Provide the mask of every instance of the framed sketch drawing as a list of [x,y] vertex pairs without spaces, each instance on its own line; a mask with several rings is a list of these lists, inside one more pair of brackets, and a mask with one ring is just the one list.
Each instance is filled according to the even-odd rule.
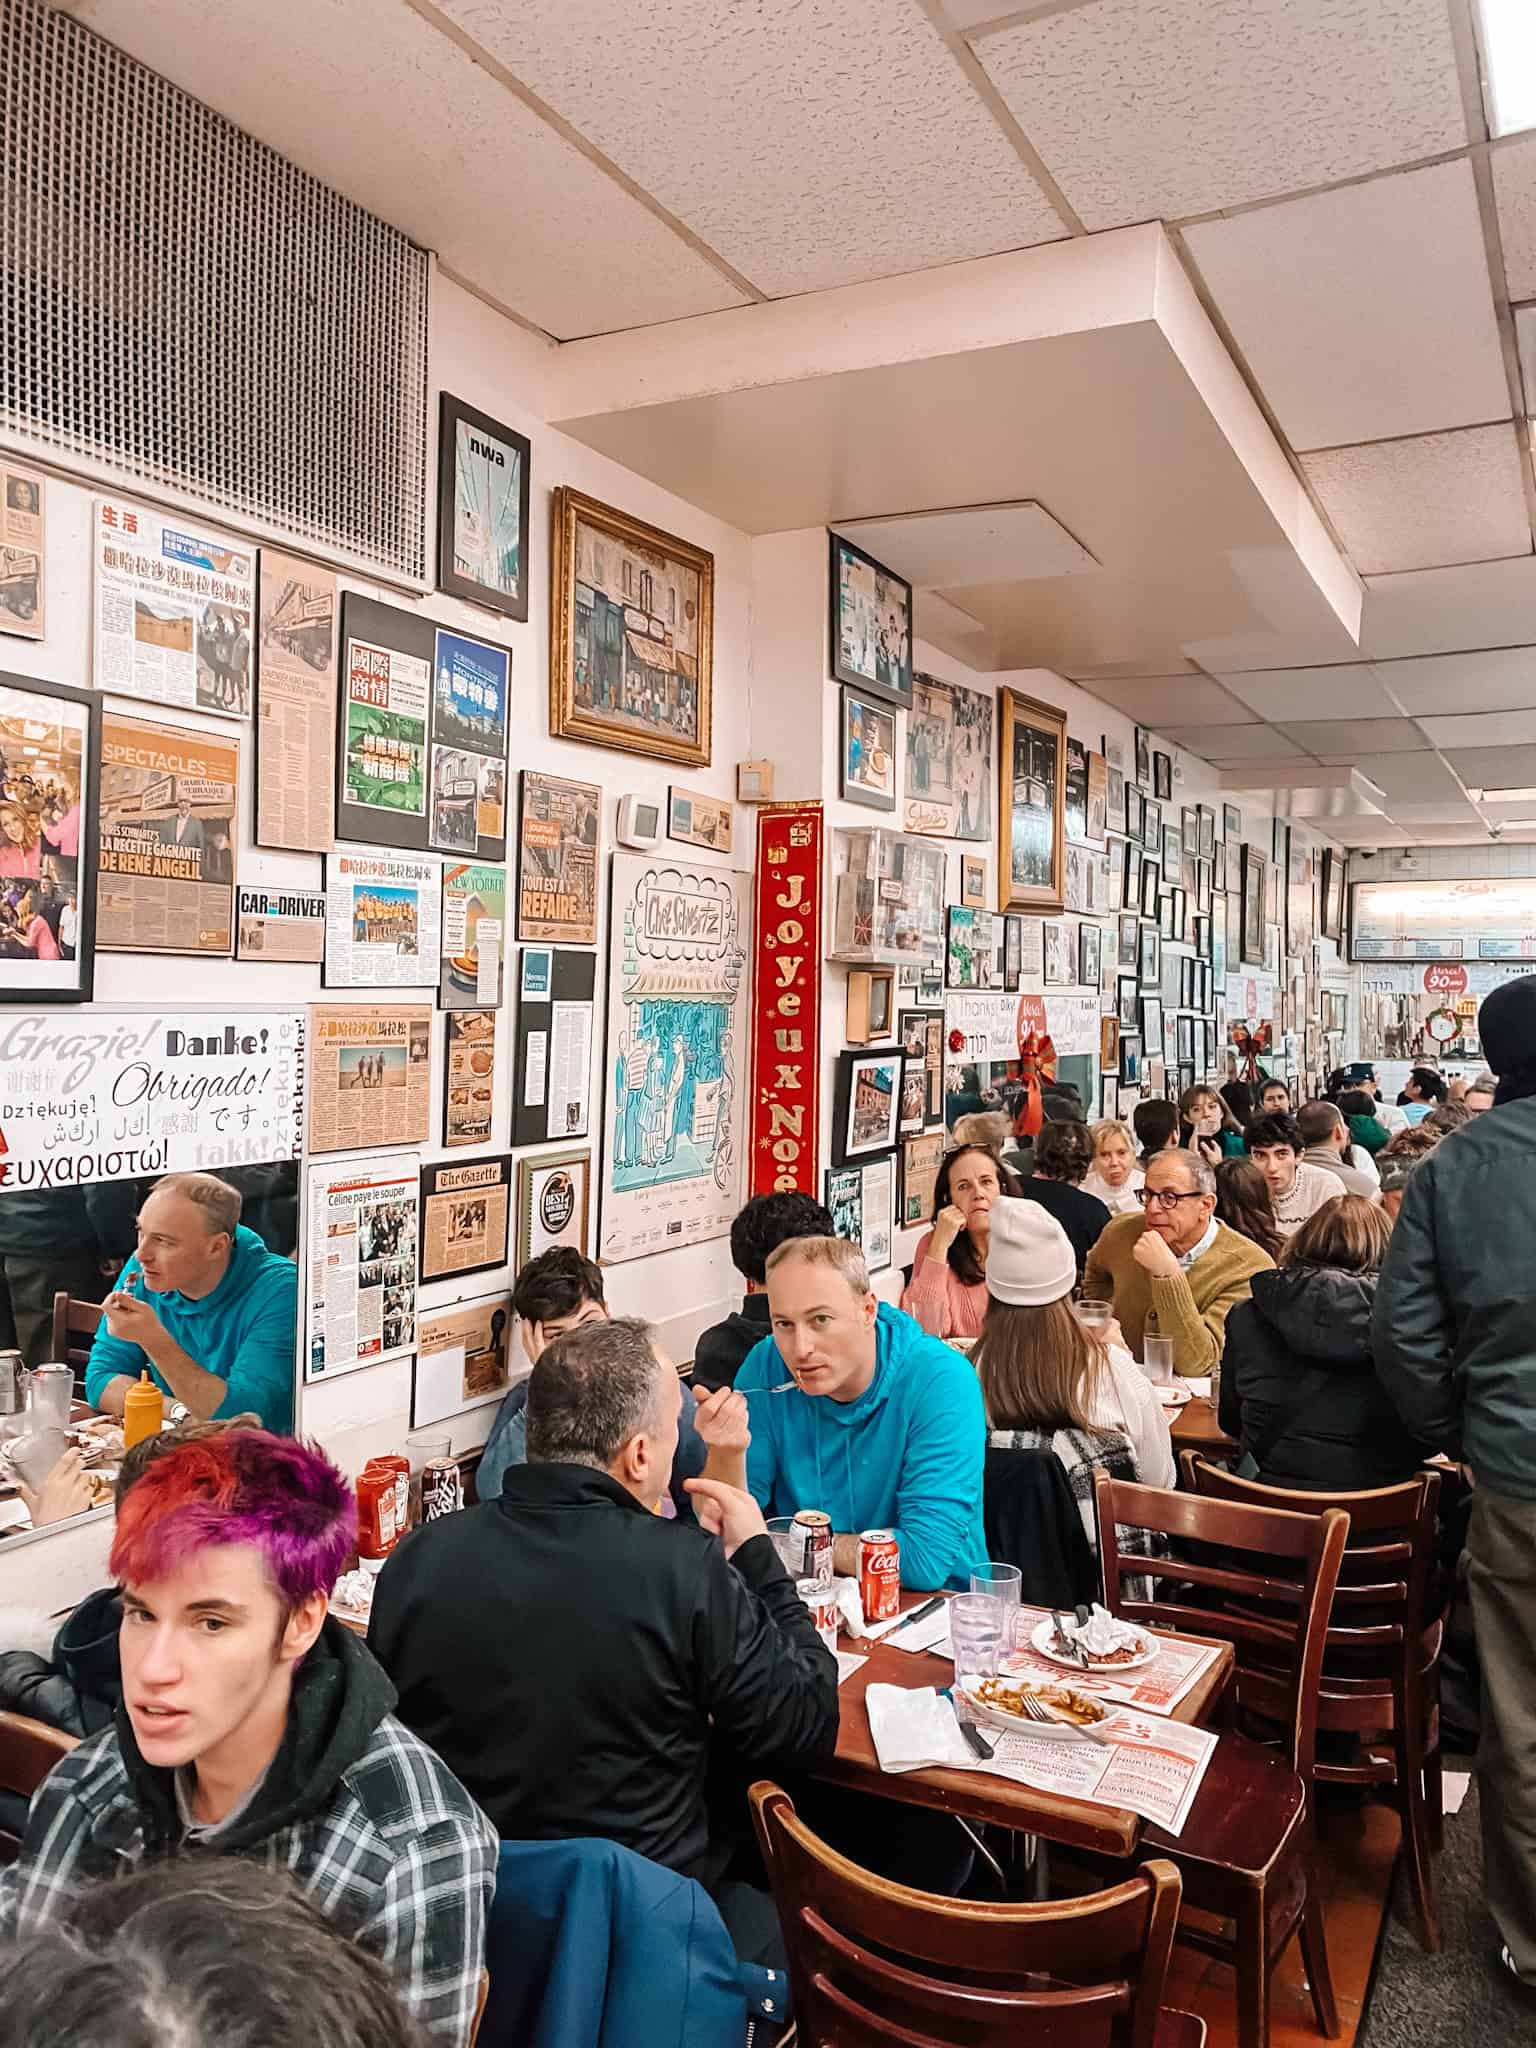
[[87,1002],[92,997],[99,850],[98,765],[102,756],[102,701],[93,693],[0,672],[0,879],[0,999],[24,1004]]
[[839,683],[907,709],[913,704],[913,630],[911,585],[834,531],[829,534],[830,649],[833,676]]
[[528,619],[529,559],[530,442],[524,437],[444,391],[440,395],[438,470],[438,588],[521,621]]
[[1058,910],[1063,906],[1066,772],[1066,720],[1063,711],[1006,688],[1000,691],[1000,797],[998,827],[998,908],[1005,910],[1033,909]]
[[551,629],[550,730],[555,735],[691,766],[710,765],[714,559],[711,553],[563,485],[553,493],[554,544]]
[[1240,959],[1244,965],[1263,966],[1265,958],[1265,859],[1262,849],[1245,843],[1242,852],[1241,886]]

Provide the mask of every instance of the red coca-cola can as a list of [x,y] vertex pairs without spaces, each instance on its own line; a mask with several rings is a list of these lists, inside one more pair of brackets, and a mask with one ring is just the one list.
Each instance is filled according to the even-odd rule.
[[859,1582],[865,1622],[877,1622],[894,1618],[899,1613],[900,1591],[899,1542],[893,1529],[862,1531],[859,1538]]
[[801,1541],[801,1565],[796,1577],[828,1584],[834,1577],[833,1554],[833,1530],[830,1516],[822,1511],[807,1510],[798,1512],[794,1517],[793,1526]]
[[804,1579],[797,1582],[796,1592],[810,1612],[819,1634],[829,1650],[836,1654],[838,1630],[838,1614],[835,1594],[828,1583],[814,1579]]

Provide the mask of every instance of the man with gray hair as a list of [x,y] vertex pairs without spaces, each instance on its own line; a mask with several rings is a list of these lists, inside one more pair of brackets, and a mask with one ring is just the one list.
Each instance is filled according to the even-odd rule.
[[498,1498],[421,1527],[384,1565],[373,1601],[368,1642],[398,1688],[397,1715],[440,1754],[508,1840],[604,1836],[718,1890],[734,1844],[711,1832],[706,1807],[706,1753],[718,1744],[747,1777],[812,1769],[832,1754],[838,1731],[837,1667],[784,1568],[751,1495],[706,1477],[687,1481],[702,1527],[655,1514],[669,1481],[684,1390],[644,1321],[595,1319],[562,1333],[541,1353],[529,1383],[526,1465],[509,1467]]
[[1110,1299],[1129,1348],[1140,1360],[1148,1334],[1172,1339],[1174,1371],[1185,1376],[1207,1375],[1222,1357],[1227,1314],[1240,1301],[1248,1299],[1253,1275],[1274,1265],[1264,1250],[1216,1219],[1216,1181],[1212,1169],[1188,1150],[1174,1149],[1153,1153],[1139,1197],[1144,1213],[1112,1219],[1088,1258],[1082,1289],[1085,1298]]
[[292,1430],[298,1275],[295,1263],[268,1250],[258,1235],[240,1223],[241,1197],[237,1189],[210,1173],[175,1173],[158,1180],[138,1212],[137,1247],[108,1297],[86,1370],[86,1398],[101,1411],[121,1417],[128,1390],[146,1370],[171,1403],[180,1404],[193,1419],[218,1419],[253,1411],[270,1431]]

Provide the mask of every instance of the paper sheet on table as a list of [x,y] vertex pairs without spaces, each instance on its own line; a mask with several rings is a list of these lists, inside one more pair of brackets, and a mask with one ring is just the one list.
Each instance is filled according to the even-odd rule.
[[1210,1376],[1183,1376],[1180,1383],[1191,1391],[1197,1398],[1209,1398],[1211,1390]]
[[839,1686],[866,1662],[867,1656],[845,1651],[835,1651],[838,1669],[838,1682]]
[[953,1657],[949,1629],[949,1604],[947,1600],[941,1607],[921,1620],[890,1634],[887,1639],[891,1647],[911,1653],[929,1652],[945,1657]]
[[1069,1683],[1075,1688],[1148,1714],[1170,1715],[1220,1655],[1219,1648],[1169,1634],[1156,1633],[1157,1655],[1149,1665],[1118,1674],[1083,1671],[1054,1662],[1034,1649],[1028,1640],[1038,1621],[1047,1618],[1045,1611],[1021,1607],[1015,1648],[1002,1660],[1005,1672],[1033,1683]]

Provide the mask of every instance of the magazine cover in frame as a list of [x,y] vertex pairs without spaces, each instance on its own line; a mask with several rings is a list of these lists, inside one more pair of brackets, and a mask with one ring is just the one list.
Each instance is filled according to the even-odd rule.
[[1063,906],[1067,735],[1063,711],[1006,688],[999,691],[1000,727],[1000,800],[998,820],[998,908],[1004,911],[1030,909],[1060,910]]
[[604,1146],[597,1255],[607,1264],[726,1234],[743,1198],[747,996],[746,941],[750,918],[751,877],[735,871],[636,854],[614,854],[610,916]]
[[98,764],[102,753],[100,699],[88,692],[0,672],[0,908],[0,999],[19,1003],[89,1001],[93,989],[98,850]]

